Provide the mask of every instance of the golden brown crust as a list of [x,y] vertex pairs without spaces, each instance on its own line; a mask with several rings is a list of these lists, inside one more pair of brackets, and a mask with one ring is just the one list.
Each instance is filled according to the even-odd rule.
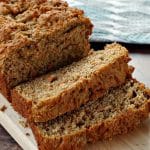
[[0,91],[3,95],[5,97],[10,101],[11,101],[10,91],[7,85],[6,86],[5,78],[1,73],[0,76]]
[[137,109],[131,109],[131,108],[119,114],[112,119],[107,119],[102,122],[100,122],[96,124],[94,124],[88,128],[85,128],[79,131],[80,132],[71,133],[65,136],[51,138],[43,135],[39,130],[34,124],[33,122],[30,122],[31,127],[35,136],[40,150],[58,149],[59,150],[73,150],[84,149],[84,146],[88,143],[92,143],[99,140],[103,140],[111,138],[116,135],[123,134],[125,134],[135,129],[147,118],[148,118],[149,113],[148,100],[147,102]]
[[13,96],[13,101],[12,105],[14,109],[15,110],[23,116],[23,117],[28,118],[29,117],[31,113],[32,101],[24,99],[24,98],[19,95],[18,95],[16,91],[11,92],[14,94],[12,94]]
[[[76,8],[72,8],[67,6],[69,5],[65,2],[60,0],[55,0],[47,1],[49,0],[38,1],[34,0],[28,1],[20,0],[22,1],[16,1],[11,3],[11,1],[5,2],[6,3],[0,2],[1,5],[0,10],[1,17],[0,15],[0,23],[1,31],[0,29],[1,37],[1,48],[16,49],[23,47],[24,46],[21,44],[28,45],[29,42],[33,42],[35,41],[39,42],[38,40],[46,36],[50,35],[56,37],[56,35],[60,36],[61,33],[67,32],[72,28],[79,25],[83,25],[83,24],[89,29],[86,34],[87,37],[91,34],[92,30],[92,26],[91,22],[88,18],[84,17],[84,13],[83,11]],[[22,41],[21,37],[27,39],[22,42]],[[7,14],[2,11],[6,9]],[[13,48],[12,45],[16,45]],[[11,40],[11,45],[9,40]],[[16,11],[15,13],[14,15],[14,11]]]

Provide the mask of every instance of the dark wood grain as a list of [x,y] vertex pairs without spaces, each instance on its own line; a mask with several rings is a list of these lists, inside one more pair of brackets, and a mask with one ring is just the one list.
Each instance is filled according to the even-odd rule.
[[4,129],[0,124],[0,150],[21,150],[20,146],[15,142],[12,138]]
[[[129,49],[132,59],[131,64],[136,68],[134,73],[134,77],[135,77],[140,81],[146,83],[146,85],[150,87],[150,45],[139,45],[123,44],[125,46]],[[20,146],[14,141],[11,137],[4,129],[0,124],[0,150],[21,150]],[[102,49],[105,44],[106,43],[92,43],[92,47],[95,49]]]

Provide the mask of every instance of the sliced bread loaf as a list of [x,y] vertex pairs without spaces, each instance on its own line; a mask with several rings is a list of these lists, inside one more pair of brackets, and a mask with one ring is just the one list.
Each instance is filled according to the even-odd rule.
[[73,62],[80,59],[88,54],[90,49],[88,38],[91,33],[92,29],[92,25],[89,19],[85,17],[83,11],[75,8],[68,7],[67,3],[60,0],[21,0],[17,1],[11,0],[6,1],[0,1],[0,67],[0,90],[4,96],[9,97],[10,89],[22,82],[27,81],[46,72],[50,70],[54,70],[60,67]]
[[140,123],[148,117],[150,108],[149,103],[150,105],[150,90],[145,88],[143,84],[141,84],[134,80],[130,80],[123,85],[117,88],[113,88],[106,92],[104,97],[99,99],[96,101],[89,101],[86,105],[82,106],[77,110],[58,117],[56,119],[43,123],[31,123],[31,126],[34,133],[40,150],[47,150],[51,149],[64,150],[76,150],[83,149],[86,144],[90,142],[90,143],[94,142],[98,140],[102,140],[111,138],[116,135],[120,134],[124,134],[138,127]]
[[103,95],[105,90],[109,89],[110,87],[114,87],[124,83],[129,71],[127,62],[129,61],[128,52],[125,48],[120,45],[116,44],[112,44],[110,49],[106,49],[101,51],[91,52],[91,54],[85,58],[68,66],[61,69],[38,78],[30,82],[24,83],[16,87],[12,91],[12,104],[14,107],[14,109],[26,117],[32,116],[35,122],[43,122],[54,118],[69,111],[73,110],[79,107],[83,104],[90,100],[94,100],[98,98]]

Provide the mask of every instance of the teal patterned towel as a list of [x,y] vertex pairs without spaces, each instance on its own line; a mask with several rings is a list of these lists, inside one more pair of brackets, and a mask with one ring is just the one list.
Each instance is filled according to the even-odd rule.
[[94,30],[92,35],[90,39],[92,41],[116,41],[128,43],[133,43],[150,44],[150,0],[67,0],[70,5],[71,6],[80,8],[84,10],[86,14],[92,21],[94,25]]

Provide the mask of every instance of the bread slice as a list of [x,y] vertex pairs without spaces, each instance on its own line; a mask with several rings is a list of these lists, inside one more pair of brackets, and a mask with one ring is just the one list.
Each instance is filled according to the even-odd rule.
[[128,52],[125,48],[118,44],[112,44],[110,49],[106,49],[101,51],[94,51],[87,57],[81,60],[63,68],[54,72],[50,72],[49,74],[42,76],[30,82],[24,83],[16,87],[12,91],[12,104],[15,110],[17,111],[25,117],[32,117],[35,122],[44,122],[51,119],[55,118],[60,115],[77,108],[81,105],[85,103],[90,100],[94,100],[103,95],[104,91],[110,88],[110,87],[114,87],[124,83],[129,71],[127,63],[129,61]]
[[83,11],[75,8],[68,7],[67,3],[60,0],[32,0],[28,1],[24,0],[15,1],[12,0],[8,1],[1,1],[0,4],[0,70],[0,91],[9,99],[10,89],[22,82],[27,81],[46,72],[50,70],[54,70],[78,60],[85,56],[89,54],[90,46],[88,40],[92,30],[92,25],[89,19],[85,17]]
[[64,150],[71,150],[71,149],[75,150],[84,149],[84,146],[88,143],[92,143],[98,140],[102,140],[111,138],[116,135],[120,134],[124,134],[138,127],[141,123],[143,121],[147,118],[149,114],[150,94],[150,90],[145,88],[143,84],[138,83],[138,82],[131,79],[121,86],[116,88],[113,88],[106,92],[104,97],[99,99],[96,101],[89,101],[86,105],[82,106],[77,110],[58,117],[56,119],[43,123],[36,123],[30,122],[31,126],[36,139],[40,150],[47,150],[51,149]]

